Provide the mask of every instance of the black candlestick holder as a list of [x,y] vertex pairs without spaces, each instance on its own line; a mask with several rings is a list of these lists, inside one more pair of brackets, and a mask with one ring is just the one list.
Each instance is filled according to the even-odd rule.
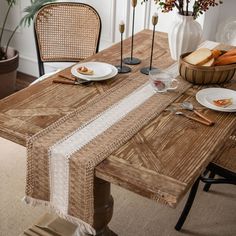
[[137,4],[137,0],[132,0],[131,5],[132,3],[133,9],[133,15],[132,30],[131,45],[131,56],[126,58],[123,60],[125,64],[132,65],[136,65],[141,63],[141,60],[137,58],[133,57],[133,53],[134,39],[134,29],[135,13],[135,8]]
[[123,63],[123,35],[125,27],[124,23],[122,23],[119,25],[119,29],[121,34],[121,54],[120,54],[121,56],[120,65],[114,66],[118,69],[118,73],[127,73],[131,72],[131,68],[127,66],[124,66]]
[[146,75],[149,75],[149,72],[154,69],[158,69],[156,67],[152,67],[153,53],[154,44],[155,38],[155,28],[158,21],[158,16],[156,15],[155,14],[152,18],[153,28],[152,43],[151,50],[150,63],[149,67],[145,67],[140,70],[140,72]]

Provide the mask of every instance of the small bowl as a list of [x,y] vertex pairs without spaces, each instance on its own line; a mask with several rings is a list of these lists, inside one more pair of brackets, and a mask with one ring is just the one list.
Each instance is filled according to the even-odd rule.
[[192,52],[187,52],[189,53],[185,53],[180,56],[179,65],[179,72],[182,78],[194,84],[216,84],[225,83],[231,80],[233,77],[235,73],[236,69],[236,64],[225,65],[221,66],[213,66],[209,67],[203,66],[198,66],[190,64],[185,61],[184,60],[184,56],[185,57],[191,53]]

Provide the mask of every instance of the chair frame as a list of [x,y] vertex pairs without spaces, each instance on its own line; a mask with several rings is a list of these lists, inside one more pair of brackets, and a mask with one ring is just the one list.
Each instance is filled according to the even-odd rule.
[[[205,183],[204,189],[207,193],[212,183],[213,184],[231,184],[236,185],[236,173],[219,166],[213,163],[210,163],[207,167],[205,173],[204,171],[203,175],[199,176],[193,185],[190,191],[190,193],[183,210],[175,227],[176,231],[180,231],[189,213],[195,198],[198,188],[200,180],[201,181]],[[220,178],[214,179],[215,175],[219,175],[220,176],[224,178]],[[209,173],[210,171],[209,177],[204,177]]]
[[[36,28],[35,25],[37,15],[36,13],[34,20],[34,33],[36,48],[38,64],[39,74],[41,76],[45,74],[44,62],[52,62],[50,61],[43,61],[41,60],[39,44],[37,38]],[[93,7],[89,5],[84,3],[74,2],[57,2],[53,3],[49,3],[42,6],[39,10],[39,11],[43,8],[48,5],[57,5],[59,3],[72,4],[76,4],[89,7],[95,11],[99,19],[100,23],[100,27],[99,31],[98,40],[96,48],[96,54],[99,50],[99,48],[101,36],[102,25],[101,18],[96,9]],[[73,61],[57,61],[60,62],[75,62]]]

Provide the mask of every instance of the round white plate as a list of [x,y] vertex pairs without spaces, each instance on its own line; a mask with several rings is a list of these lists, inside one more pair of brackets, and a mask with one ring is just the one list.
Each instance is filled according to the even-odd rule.
[[[112,73],[112,69],[110,64],[99,62],[84,62],[86,63],[82,63],[76,64],[76,65],[72,67],[71,72],[73,75],[82,79],[89,80],[97,80],[101,78],[105,77]],[[84,66],[94,71],[94,74],[92,75],[86,75],[79,73],[77,69],[80,67],[82,67]]]
[[[236,112],[236,91],[228,89],[220,88],[206,88],[208,89],[203,89],[199,91],[196,95],[196,98],[199,103],[204,106],[213,110],[225,112]],[[232,98],[233,102],[233,104],[227,107],[219,107],[215,105],[214,106],[213,100],[225,99],[227,98]]]
[[74,76],[79,78],[82,79],[89,81],[101,81],[113,78],[114,77],[118,74],[118,70],[115,66],[108,64],[109,65],[111,69],[111,73],[108,75],[103,77],[97,78],[83,78],[79,75],[80,76],[76,76],[76,75],[72,73]]

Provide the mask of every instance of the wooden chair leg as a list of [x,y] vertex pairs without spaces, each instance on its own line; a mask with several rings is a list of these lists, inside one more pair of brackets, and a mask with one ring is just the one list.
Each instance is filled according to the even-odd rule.
[[181,215],[175,227],[176,230],[179,231],[180,231],[188,215],[194,201],[196,195],[200,180],[200,176],[195,182],[192,187],[190,191],[189,197],[188,198]]
[[[203,189],[205,192],[208,192],[210,188],[211,184],[210,183],[206,183]],[[209,178],[214,179],[215,175],[215,173],[214,172],[210,172]]]

